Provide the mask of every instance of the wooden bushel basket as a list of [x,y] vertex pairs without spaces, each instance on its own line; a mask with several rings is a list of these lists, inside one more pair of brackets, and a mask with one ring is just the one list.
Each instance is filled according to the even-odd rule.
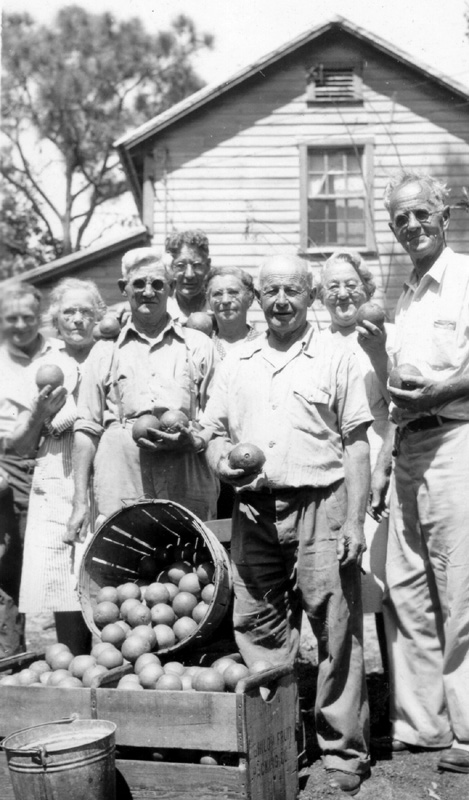
[[[215,535],[191,512],[179,504],[166,500],[140,500],[123,508],[108,518],[95,533],[84,554],[79,573],[78,591],[84,619],[91,632],[100,638],[100,631],[93,620],[97,592],[104,586],[117,586],[122,583],[139,581],[141,559],[147,555],[158,560],[158,548],[174,546],[180,550],[188,547],[205,560],[213,564],[215,568],[213,581],[215,590],[206,615],[191,635],[169,647],[158,650],[158,654],[172,654],[186,648],[196,646],[209,639],[223,620],[232,599],[232,581],[231,566],[228,554]],[[168,565],[161,562],[161,571]]]

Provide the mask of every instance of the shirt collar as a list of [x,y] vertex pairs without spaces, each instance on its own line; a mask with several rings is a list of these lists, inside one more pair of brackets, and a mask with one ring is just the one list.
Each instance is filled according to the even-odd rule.
[[415,291],[422,281],[429,282],[427,281],[432,280],[439,284],[441,283],[445,271],[451,258],[454,254],[454,251],[449,247],[445,247],[440,255],[432,266],[424,276],[419,280],[415,269],[412,270],[409,280],[404,283],[404,287],[413,291]]
[[40,342],[39,348],[32,357],[28,355],[22,350],[13,344],[6,344],[5,346],[9,354],[14,360],[24,362],[28,364],[52,350],[60,349],[64,349],[65,343],[61,340],[53,338],[45,338],[40,332],[38,335]]
[[123,345],[128,338],[138,338],[143,340],[152,345],[153,345],[162,340],[168,332],[172,332],[179,338],[184,341],[184,336],[181,324],[176,320],[175,320],[167,313],[167,320],[165,325],[161,332],[156,337],[152,338],[137,330],[131,317],[122,329],[117,339],[117,344],[119,347]]
[[[250,340],[246,340],[243,346],[242,353],[238,354],[240,359],[247,359],[252,357],[257,352],[263,349],[268,341],[269,329]],[[311,344],[314,333],[314,330],[312,324],[308,322],[301,338],[295,341],[294,345],[300,345],[302,350],[308,355],[312,356],[311,348]]]

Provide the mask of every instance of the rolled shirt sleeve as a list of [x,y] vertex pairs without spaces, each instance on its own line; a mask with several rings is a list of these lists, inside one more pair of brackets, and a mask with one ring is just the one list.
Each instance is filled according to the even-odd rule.
[[292,347],[291,358],[279,368],[270,362],[266,338],[262,337],[246,344],[235,353],[229,354],[218,369],[212,394],[201,420],[207,438],[211,439],[208,449],[209,461],[214,467],[229,442],[250,442],[260,447],[266,456],[265,471],[271,487],[326,486],[343,477],[343,442],[357,426],[371,424],[373,420],[366,396],[365,386],[356,356],[343,348],[325,343],[309,328],[303,340]]

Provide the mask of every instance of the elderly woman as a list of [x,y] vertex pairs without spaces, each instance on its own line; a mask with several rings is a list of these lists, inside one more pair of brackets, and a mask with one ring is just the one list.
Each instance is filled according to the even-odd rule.
[[207,276],[205,286],[208,303],[216,321],[216,331],[213,338],[219,356],[222,360],[232,347],[244,340],[253,338],[258,335],[252,326],[247,323],[247,313],[254,299],[254,285],[252,277],[243,270],[235,267],[218,267],[210,270]]
[[39,444],[30,500],[25,539],[19,606],[22,613],[54,612],[58,641],[67,644],[75,655],[89,650],[90,635],[83,619],[75,587],[76,581],[73,574],[73,551],[62,540],[71,511],[73,492],[72,461],[73,426],[76,416],[76,405],[83,366],[93,345],[93,326],[101,317],[105,306],[94,282],[70,278],[62,280],[51,293],[49,313],[50,321],[56,328],[60,339],[59,350],[41,362],[59,366],[64,374],[64,387],[52,391],[49,385],[41,390],[31,411],[22,413],[14,435],[17,450],[26,449]]
[[[351,250],[342,250],[334,253],[326,262],[320,274],[320,281],[318,287],[318,296],[330,314],[331,320],[330,327],[321,332],[321,336],[331,337],[351,348],[357,357],[365,382],[368,400],[374,420],[372,427],[368,431],[372,469],[383,441],[389,432],[388,409],[389,398],[385,386],[381,385],[368,357],[357,341],[356,323],[359,308],[374,295],[376,287],[371,273],[357,253]],[[384,577],[384,561],[387,533],[387,519],[381,519],[381,513],[375,513],[377,519],[367,518],[365,526],[365,534],[368,548],[363,561],[366,573],[362,581],[364,612],[380,612]],[[377,620],[379,634],[382,630],[381,616]],[[393,326],[386,325],[387,335],[392,334]]]

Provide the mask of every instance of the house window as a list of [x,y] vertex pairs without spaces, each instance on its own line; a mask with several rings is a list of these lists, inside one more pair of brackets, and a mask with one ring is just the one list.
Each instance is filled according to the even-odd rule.
[[371,199],[369,195],[370,179],[371,146],[364,143],[358,144],[331,146],[332,147],[303,146],[302,169],[303,194],[302,201],[302,240],[303,249],[310,250],[318,249],[329,250],[339,247],[349,247],[365,249],[372,249]]
[[316,64],[308,70],[307,77],[306,98],[308,104],[338,102],[342,103],[363,101],[362,88],[361,65],[351,66]]

